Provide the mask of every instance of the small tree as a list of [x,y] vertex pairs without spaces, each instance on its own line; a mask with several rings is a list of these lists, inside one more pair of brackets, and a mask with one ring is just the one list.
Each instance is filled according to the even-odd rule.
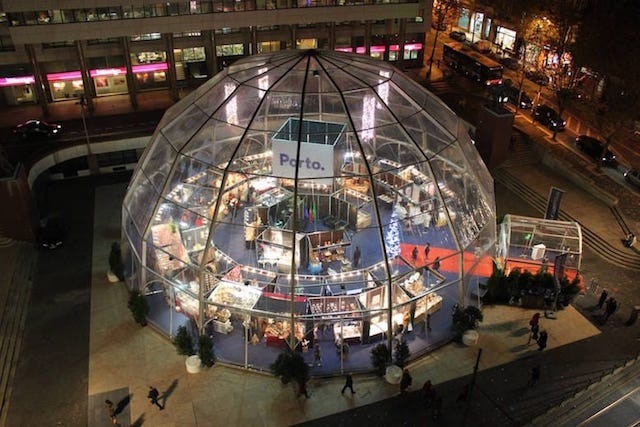
[[132,290],[129,295],[128,307],[131,312],[133,317],[136,322],[143,326],[147,326],[147,316],[149,312],[149,305],[146,299],[146,297],[137,290]]
[[304,360],[303,355],[288,348],[279,354],[274,362],[270,367],[275,376],[279,377],[283,384],[287,384],[292,380],[299,384],[304,384],[308,380],[309,374],[309,367]]
[[174,345],[178,354],[181,355],[190,356],[194,354],[194,351],[192,338],[187,329],[185,325],[178,327],[176,334],[173,340]]
[[384,376],[387,368],[391,361],[388,348],[387,348],[386,344],[382,343],[375,346],[371,349],[371,361],[374,368],[375,373],[379,376]]
[[394,354],[395,364],[401,367],[405,367],[408,360],[410,356],[410,351],[408,345],[404,339],[397,339],[395,345]]
[[121,247],[119,242],[112,242],[111,249],[109,257],[109,263],[110,271],[121,281],[125,281],[124,270],[124,265],[122,261]]
[[215,362],[215,355],[213,349],[213,341],[209,336],[205,335],[201,335],[199,338],[199,343],[198,354],[200,358],[201,362],[204,366],[211,367]]
[[462,335],[468,330],[477,328],[479,323],[483,320],[483,314],[477,307],[471,306],[463,307],[456,306],[453,312],[453,316],[452,329],[455,335],[454,339],[459,342],[462,338]]

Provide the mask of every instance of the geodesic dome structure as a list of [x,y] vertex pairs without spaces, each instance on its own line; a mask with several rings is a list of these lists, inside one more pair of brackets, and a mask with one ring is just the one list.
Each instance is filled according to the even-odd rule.
[[245,58],[232,65],[168,110],[159,124],[132,179],[123,206],[123,231],[133,263],[128,280],[132,287],[142,290],[150,303],[149,321],[171,336],[179,325],[194,325],[199,332],[212,335],[217,359],[247,367],[266,369],[283,347],[298,349],[312,364],[316,353],[321,352],[323,363],[313,372],[330,373],[371,369],[369,347],[384,342],[390,349],[393,337],[408,335],[412,358],[449,337],[452,305],[471,302],[479,279],[490,275],[495,236],[495,208],[492,179],[472,144],[465,126],[440,100],[390,65],[357,55],[315,50],[282,52]]

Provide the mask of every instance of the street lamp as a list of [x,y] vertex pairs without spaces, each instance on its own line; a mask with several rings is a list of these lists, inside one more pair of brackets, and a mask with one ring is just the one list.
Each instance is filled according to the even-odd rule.
[[91,174],[97,174],[98,172],[97,162],[94,154],[92,153],[90,139],[85,116],[85,107],[87,103],[85,96],[81,95],[78,102],[76,102],[76,105],[80,105],[82,121],[85,135],[87,150],[87,158],[88,164]]

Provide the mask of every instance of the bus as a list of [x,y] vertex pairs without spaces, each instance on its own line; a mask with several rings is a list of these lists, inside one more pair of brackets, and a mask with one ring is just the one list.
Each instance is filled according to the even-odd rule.
[[503,66],[487,57],[473,50],[468,46],[462,43],[454,42],[444,43],[443,50],[443,61],[446,65],[483,85],[489,86],[502,84]]

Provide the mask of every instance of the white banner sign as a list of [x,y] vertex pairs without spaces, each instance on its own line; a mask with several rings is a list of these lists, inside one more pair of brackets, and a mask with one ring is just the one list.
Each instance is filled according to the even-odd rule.
[[300,143],[300,159],[296,159],[298,143],[290,141],[283,141],[275,139],[272,142],[273,161],[272,159],[272,172],[274,176],[288,178],[295,178],[295,170],[296,166],[299,168],[298,179],[321,178],[327,179],[313,182],[324,183],[330,182],[334,175],[333,154],[333,146],[329,145],[312,143]]

